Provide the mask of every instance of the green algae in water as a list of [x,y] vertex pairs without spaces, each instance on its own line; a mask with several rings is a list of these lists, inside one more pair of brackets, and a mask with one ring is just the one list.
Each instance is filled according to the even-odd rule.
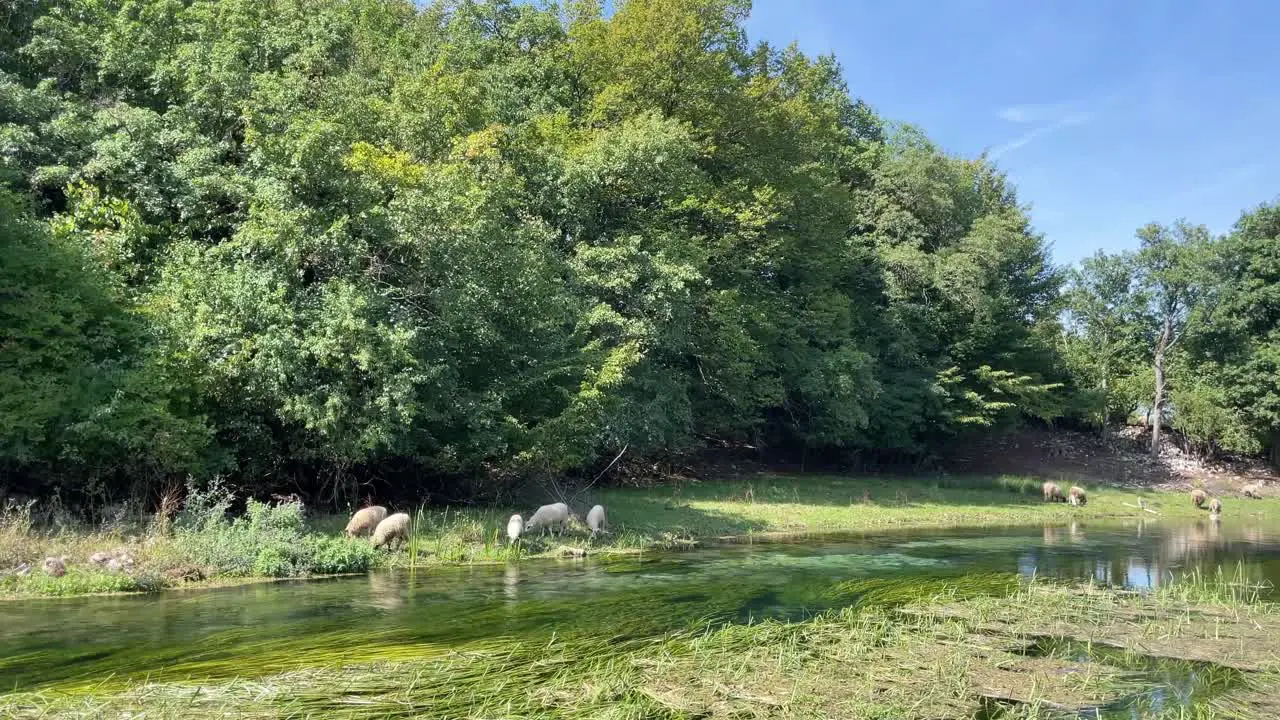
[[[411,577],[394,574],[142,597],[20,602],[0,605],[0,689],[86,692],[103,684],[118,688],[143,678],[171,681],[218,682],[363,663],[411,662],[498,643],[543,647],[552,642],[657,642],[668,633],[771,618],[796,621],[845,606],[890,606],[952,593],[952,599],[1005,592],[1018,576],[1033,574],[1064,579],[1097,579],[1097,567],[1124,568],[1123,562],[1139,562],[1159,576],[1188,562],[1175,527],[1136,535],[1133,529],[1090,528],[1088,545],[1045,546],[1043,529],[905,533],[702,550],[611,561],[541,561],[505,566],[418,569]],[[1280,579],[1277,548],[1261,544],[1223,542],[1193,557],[1197,564],[1245,563],[1251,576]],[[1125,581],[1125,574],[1112,572],[1109,579]],[[904,547],[918,540],[932,547]]]

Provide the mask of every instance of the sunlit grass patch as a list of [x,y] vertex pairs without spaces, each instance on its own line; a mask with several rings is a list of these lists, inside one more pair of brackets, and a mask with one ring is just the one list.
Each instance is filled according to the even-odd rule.
[[[348,514],[306,514],[297,504],[253,505],[243,518],[226,518],[225,506],[204,508],[204,520],[197,521],[190,510],[175,520],[171,533],[151,534],[141,525],[131,536],[116,528],[111,535],[91,528],[63,528],[54,532],[31,527],[28,516],[14,515],[0,521],[0,573],[19,562],[38,563],[44,556],[65,554],[81,562],[91,553],[124,544],[147,566],[161,572],[196,565],[212,580],[359,572],[380,567],[416,569],[427,565],[513,562],[533,558],[597,554],[624,555],[724,541],[746,542],[844,532],[868,532],[897,529],[1036,525],[1051,526],[1083,521],[1183,521],[1208,515],[1192,506],[1184,494],[1144,493],[1105,487],[1086,487],[1090,502],[1084,507],[1042,502],[1039,479],[1011,476],[854,477],[765,473],[731,480],[677,483],[646,488],[601,488],[569,500],[578,514],[597,502],[607,507],[610,532],[593,538],[579,522],[561,536],[528,534],[517,543],[509,542],[504,531],[511,513],[532,514],[533,507],[491,506],[392,508],[410,513],[414,521],[409,542],[394,551],[373,550],[366,539],[340,538]],[[1280,517],[1280,499],[1228,500],[1224,522],[1265,522]],[[12,582],[0,587],[0,593],[27,595],[27,586]]]

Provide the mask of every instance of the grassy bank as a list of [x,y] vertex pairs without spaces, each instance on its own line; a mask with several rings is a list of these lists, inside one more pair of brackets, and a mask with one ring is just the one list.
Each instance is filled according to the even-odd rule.
[[1011,593],[991,595],[933,583],[918,589],[885,587],[864,605],[800,622],[689,628],[657,638],[612,638],[566,630],[547,641],[516,643],[493,640],[444,651],[398,654],[380,662],[362,662],[226,681],[137,683],[108,690],[102,686],[0,696],[0,715],[7,717],[233,717],[672,718],[1053,718],[1065,711],[1101,718],[1274,718],[1278,710],[1275,690],[1280,688],[1280,608],[1259,600],[1252,587],[1231,577],[1191,578],[1145,597],[1086,586],[1018,585]]
[[[607,506],[612,533],[593,540],[579,528],[560,538],[529,538],[518,547],[508,545],[503,531],[512,512],[531,513],[530,507],[441,508],[391,508],[415,515],[415,533],[407,548],[393,553],[373,550],[367,541],[340,538],[346,516],[308,516],[302,507],[253,505],[243,518],[226,519],[227,498],[215,494],[193,495],[177,517],[134,518],[94,528],[67,523],[51,528],[32,524],[30,513],[10,512],[0,517],[0,593],[8,597],[154,590],[166,587],[249,581],[262,578],[357,572],[377,567],[502,561],[579,552],[613,554],[682,547],[722,538],[764,539],[777,534],[793,535],[906,528],[1051,524],[1128,518],[1175,521],[1208,516],[1181,494],[1142,493],[1149,512],[1137,508],[1139,492],[1091,486],[1086,507],[1042,503],[1039,480],[1023,478],[858,478],[823,476],[759,475],[744,479],[667,485],[642,489],[602,489],[573,500],[581,512],[589,503]],[[1280,516],[1280,500],[1225,499],[1224,522],[1254,522]],[[124,572],[110,572],[86,562],[94,552],[126,552],[135,563]],[[47,556],[67,557],[67,576],[53,579],[40,572],[39,563]],[[6,571],[23,563],[33,567],[25,576]]]

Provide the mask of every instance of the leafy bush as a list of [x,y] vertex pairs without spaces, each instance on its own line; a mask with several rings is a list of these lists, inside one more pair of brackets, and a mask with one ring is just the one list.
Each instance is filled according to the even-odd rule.
[[156,592],[163,588],[163,582],[159,577],[149,574],[132,575],[108,572],[94,568],[69,567],[64,577],[56,578],[35,570],[25,576],[13,575],[0,576],[0,594],[24,594],[50,596],[69,596],[100,593],[136,592]]
[[176,546],[195,563],[210,568],[215,574],[236,577],[282,577],[367,571],[374,563],[378,555],[366,540],[326,536],[307,531],[303,506],[299,501],[269,504],[249,499],[244,515],[231,520],[226,513],[233,500],[231,493],[215,482],[208,490],[191,493],[187,507],[179,517],[176,526]]
[[310,535],[304,540],[305,550],[310,562],[310,572],[316,574],[336,574],[362,572],[371,567],[379,556],[371,543],[363,540],[348,538],[343,536],[329,537],[318,535]]

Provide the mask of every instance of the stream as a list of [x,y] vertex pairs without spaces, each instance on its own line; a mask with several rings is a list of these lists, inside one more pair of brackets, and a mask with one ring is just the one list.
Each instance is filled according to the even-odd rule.
[[[541,560],[503,566],[437,567],[406,574],[281,582],[208,590],[172,591],[156,595],[0,602],[0,692],[83,687],[107,680],[211,680],[267,674],[317,665],[419,657],[494,638],[547,641],[558,633],[596,632],[613,637],[652,637],[697,623],[745,622],[765,618],[802,619],[825,610],[859,604],[869,589],[907,591],[941,579],[1001,592],[1015,576],[1094,581],[1144,591],[1189,570],[1243,572],[1248,579],[1280,585],[1280,528],[1199,521],[1190,523],[1083,523],[1060,527],[957,529],[807,537],[764,543],[726,545],[616,559]],[[1194,668],[1181,673],[1153,667],[1150,696],[1184,697],[1195,693]]]

